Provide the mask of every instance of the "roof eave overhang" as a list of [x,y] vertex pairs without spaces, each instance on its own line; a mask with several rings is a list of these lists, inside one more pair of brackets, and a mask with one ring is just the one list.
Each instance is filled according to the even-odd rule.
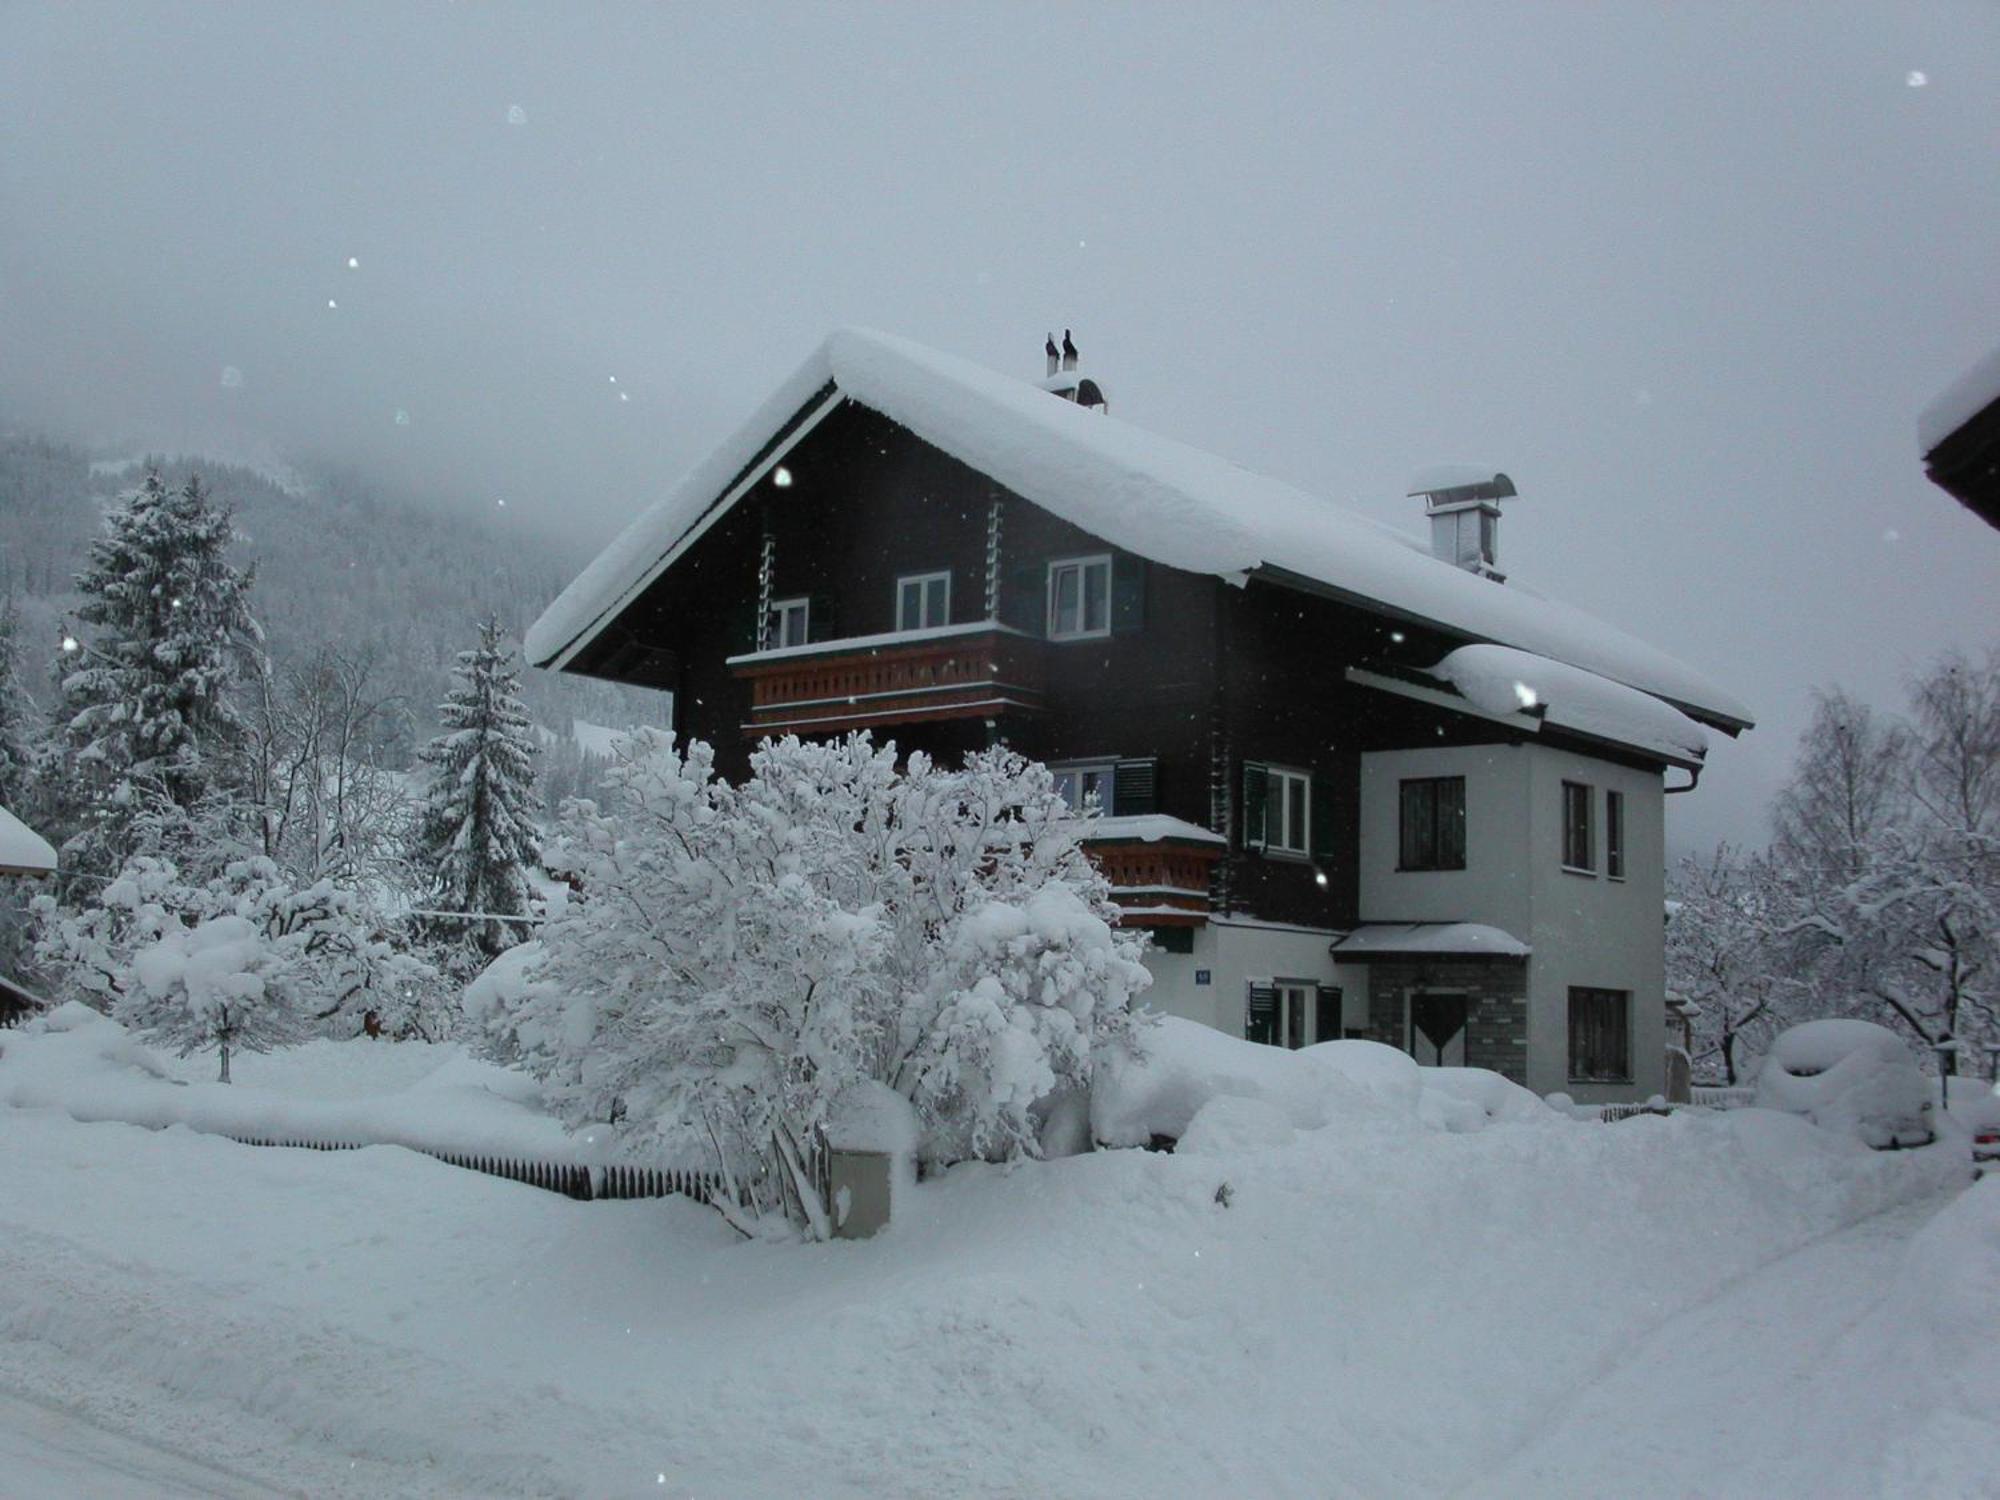
[[[1360,608],[1385,618],[1443,633],[1468,644],[1492,644],[1527,650],[1513,642],[1468,633],[1462,627],[1264,562],[1251,571],[1251,576],[1265,579],[1273,584]],[[1636,691],[1645,692],[1699,722],[1734,737],[1754,726],[1754,722],[1696,704],[1635,687]]]
[[555,670],[566,670],[712,526],[728,514],[740,500],[846,398],[833,380],[829,380],[781,424],[759,451],[703,510],[696,520],[639,579],[625,589],[560,649],[530,665]]

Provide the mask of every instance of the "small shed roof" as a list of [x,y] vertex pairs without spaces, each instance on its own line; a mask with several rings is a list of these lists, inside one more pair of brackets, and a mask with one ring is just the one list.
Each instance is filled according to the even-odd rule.
[[0,876],[43,877],[53,875],[57,869],[57,854],[51,845],[4,808],[0,806]]
[[1364,924],[1333,944],[1332,952],[1336,960],[1384,960],[1411,957],[1489,958],[1520,960],[1531,956],[1530,946],[1498,927],[1476,923],[1440,923]]

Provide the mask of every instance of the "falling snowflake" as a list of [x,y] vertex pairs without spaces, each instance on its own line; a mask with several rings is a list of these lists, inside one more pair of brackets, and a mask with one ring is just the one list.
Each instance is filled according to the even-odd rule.
[[349,256],[346,263],[348,269],[355,270],[359,268],[359,264],[358,257]]
[[1906,75],[1906,85],[1911,88],[1920,88],[1926,86],[1928,82],[1927,74],[1920,70],[1911,70]]
[[411,419],[407,410],[397,409],[394,418],[395,425],[407,427],[411,424]]
[[327,302],[327,307],[330,309],[337,309],[338,304],[336,299],[329,298]]
[[1883,530],[1882,539],[1885,543],[1895,543],[1900,541],[1901,535],[1899,530],[1893,527]]
[[526,123],[527,117],[525,109],[518,104],[511,104],[508,108],[506,114],[507,123],[511,125],[521,125]]
[[220,385],[226,389],[236,389],[242,387],[244,383],[244,376],[240,369],[232,365],[225,365],[222,369],[220,375]]
[[621,402],[629,402],[630,398],[627,392],[621,391],[619,394],[619,398]]
[[496,498],[496,505],[501,508],[505,508],[507,504],[506,498]]

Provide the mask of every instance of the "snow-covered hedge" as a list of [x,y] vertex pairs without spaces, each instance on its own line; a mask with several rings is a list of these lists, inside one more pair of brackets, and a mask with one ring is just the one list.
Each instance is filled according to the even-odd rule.
[[554,859],[573,875],[581,894],[543,927],[539,951],[481,979],[467,999],[497,1047],[544,1080],[551,1102],[575,1127],[610,1125],[636,1146],[680,1152],[696,1145],[764,1211],[783,1211],[816,1236],[828,1232],[808,1162],[837,1096],[870,1080],[910,1101],[933,1159],[1039,1154],[1039,1102],[1086,1086],[1100,1058],[1119,1052],[1134,1032],[1129,1001],[1148,984],[1138,935],[1118,930],[1105,882],[1081,851],[1082,824],[1060,798],[1046,769],[998,749],[947,772],[916,753],[899,772],[895,752],[858,735],[834,744],[766,743],[740,787],[715,777],[710,747],[642,730],[621,745],[607,809],[572,803]]

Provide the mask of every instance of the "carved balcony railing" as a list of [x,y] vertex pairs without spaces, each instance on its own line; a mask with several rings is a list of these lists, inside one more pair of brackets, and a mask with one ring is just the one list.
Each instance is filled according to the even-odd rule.
[[1040,712],[1044,705],[1044,644],[1040,640],[991,621],[926,630],[833,640],[730,657],[729,666],[751,689],[750,717],[743,727],[746,734],[826,733],[950,719],[981,719]]
[[1195,826],[1163,815],[1099,819],[1084,844],[1085,852],[1105,876],[1128,925],[1154,927],[1190,927],[1206,925],[1211,907],[1210,892],[1213,868],[1227,848],[1219,837]]

